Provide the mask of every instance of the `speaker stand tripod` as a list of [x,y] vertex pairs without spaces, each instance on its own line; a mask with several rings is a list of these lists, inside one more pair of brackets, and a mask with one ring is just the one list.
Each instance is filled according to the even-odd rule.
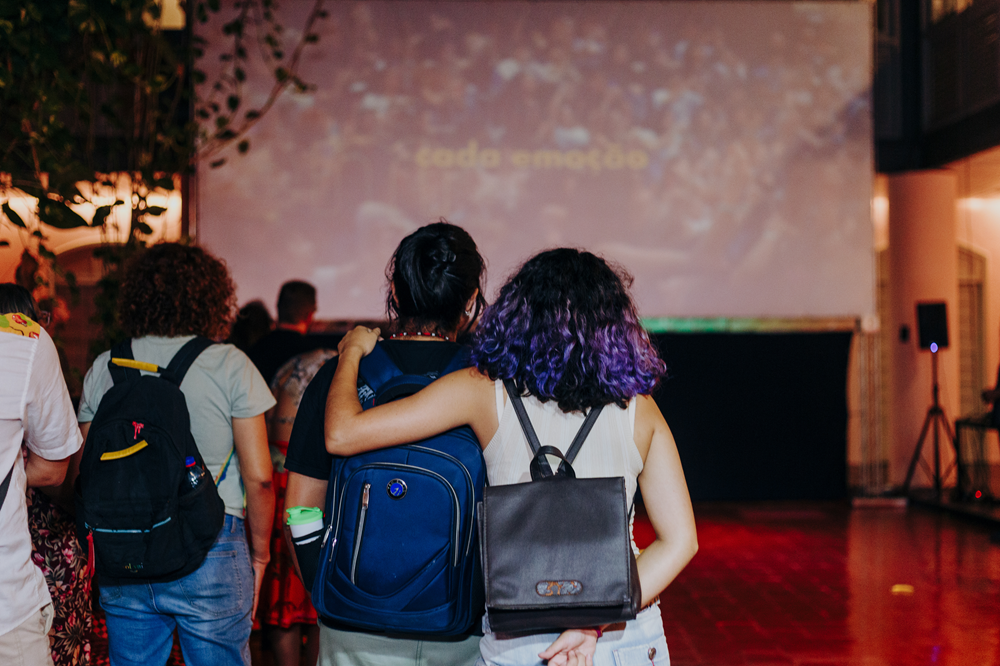
[[[942,495],[942,481],[939,432],[943,431],[948,441],[954,445],[955,439],[951,425],[944,411],[939,402],[939,394],[937,353],[932,351],[932,404],[928,409],[908,471],[903,487],[903,495],[908,494],[918,463],[922,463],[926,466],[921,457],[923,447],[928,432],[932,433],[934,463],[933,475],[934,489],[939,500]],[[954,462],[942,476],[947,477],[955,466]]]

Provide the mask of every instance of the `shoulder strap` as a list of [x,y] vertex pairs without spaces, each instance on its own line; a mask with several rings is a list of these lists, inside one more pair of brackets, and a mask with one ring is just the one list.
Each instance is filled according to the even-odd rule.
[[442,377],[452,372],[471,366],[471,348],[463,345],[458,349],[445,368],[441,371],[439,376]]
[[403,373],[390,358],[380,343],[376,343],[371,353],[362,359],[359,368],[359,377],[363,378],[366,384],[375,391],[389,380]]
[[566,458],[568,462],[572,463],[575,459],[584,441],[587,437],[595,424],[597,419],[605,405],[599,405],[591,409],[572,442],[566,454]]
[[[531,423],[519,394],[513,381],[505,378],[504,383],[510,400],[533,453],[537,455],[542,448],[536,433]],[[603,409],[603,405],[591,409],[572,442],[564,459],[567,463],[571,465],[594,425],[599,415]],[[551,468],[543,455],[539,464],[545,475],[552,475]],[[560,471],[564,470],[563,463],[560,463]]]
[[168,365],[161,373],[161,377],[165,378],[179,386],[188,370],[200,353],[213,344],[215,344],[210,340],[201,336],[197,336],[186,343],[173,357]]
[[5,500],[12,477],[12,474],[14,470],[14,465],[16,465],[17,459],[15,459],[14,463],[1,484],[0,485],[0,507],[2,507]]
[[108,367],[114,383],[117,384],[125,381],[138,379],[141,375],[138,369],[119,365],[112,361],[116,358],[134,360],[131,344],[131,339],[126,339],[113,346],[110,352]]

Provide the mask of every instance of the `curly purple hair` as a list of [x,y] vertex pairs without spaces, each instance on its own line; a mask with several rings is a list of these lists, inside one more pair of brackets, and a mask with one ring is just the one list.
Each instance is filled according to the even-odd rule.
[[632,282],[632,276],[591,253],[575,249],[563,248],[545,251],[528,260],[501,289],[495,302],[488,308],[476,332],[472,359],[477,368],[492,379],[513,379],[518,389],[544,401],[555,400],[562,411],[576,411],[611,403],[624,407],[633,396],[650,392],[667,370],[641,325],[628,290]]

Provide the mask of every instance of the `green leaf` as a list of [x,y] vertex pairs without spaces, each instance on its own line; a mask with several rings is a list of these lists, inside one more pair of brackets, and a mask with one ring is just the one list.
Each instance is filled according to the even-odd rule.
[[150,235],[153,233],[153,229],[149,225],[145,223],[140,221],[141,222],[136,222],[135,227],[136,230],[145,235]]
[[101,206],[96,209],[91,225],[93,227],[101,227],[105,224],[106,220],[112,209],[112,205],[104,205],[106,206]]
[[[164,207],[156,206],[148,206],[145,211],[148,215],[157,216],[161,215],[168,210]],[[149,233],[148,231],[143,233]]]
[[275,77],[278,82],[284,82],[289,78],[289,74],[288,70],[283,67],[280,67],[275,69]]
[[229,95],[227,98],[227,106],[231,111],[235,111],[240,105],[240,100],[239,96],[235,95]]
[[217,168],[225,164],[226,160],[226,158],[221,158],[210,162],[210,167],[213,168]]
[[8,202],[2,203],[2,211],[11,222],[17,226],[22,228],[26,228],[26,225],[20,216],[14,211],[13,211]]
[[174,191],[174,181],[172,177],[167,176],[162,178],[156,179],[154,182],[154,187],[165,190],[170,191]]
[[9,241],[4,240],[0,240],[0,247],[9,247],[10,245]]
[[240,141],[238,145],[237,144],[237,149],[241,154],[245,154],[249,149],[250,144],[249,140],[243,139],[245,140]]
[[86,220],[62,202],[44,198],[39,201],[39,207],[38,214],[42,222],[57,229],[68,229],[89,226]]
[[305,38],[305,42],[308,43],[317,43],[319,40],[319,36],[320,35],[312,33],[314,34],[308,34]]
[[249,110],[245,115],[246,120],[254,120],[260,117],[261,113],[257,110]]
[[246,75],[244,70],[237,66],[234,70],[234,76],[238,82],[244,82],[246,79]]
[[216,12],[220,12],[220,0],[208,0],[208,6],[211,11]]

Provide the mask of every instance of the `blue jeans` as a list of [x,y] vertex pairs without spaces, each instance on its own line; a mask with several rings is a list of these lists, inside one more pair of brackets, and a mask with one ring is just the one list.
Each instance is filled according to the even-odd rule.
[[188,666],[231,665],[250,666],[249,640],[252,626],[253,573],[242,519],[226,515],[224,525],[215,543],[198,569],[187,576],[172,582],[100,586],[101,604],[107,616],[110,662],[112,666],[159,666],[167,662],[172,646],[172,635],[176,626],[185,662]]

